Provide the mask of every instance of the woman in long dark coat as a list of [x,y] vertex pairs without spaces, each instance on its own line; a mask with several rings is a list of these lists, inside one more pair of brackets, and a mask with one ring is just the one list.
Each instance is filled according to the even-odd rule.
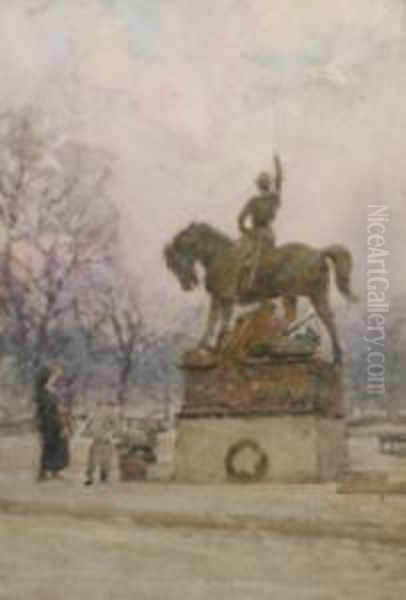
[[41,442],[41,452],[38,476],[39,481],[46,479],[49,473],[53,477],[57,477],[60,471],[69,466],[69,445],[68,434],[65,420],[60,408],[59,399],[56,392],[52,386],[52,380],[55,374],[50,367],[45,366],[40,369],[37,378],[35,396],[36,412],[37,424]]

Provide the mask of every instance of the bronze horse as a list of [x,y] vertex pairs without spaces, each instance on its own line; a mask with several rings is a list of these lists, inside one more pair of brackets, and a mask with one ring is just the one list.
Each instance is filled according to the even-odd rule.
[[223,338],[228,329],[235,304],[246,305],[274,298],[282,297],[288,320],[295,320],[297,300],[299,296],[307,297],[330,334],[335,361],[340,363],[342,354],[333,313],[329,303],[329,258],[335,267],[335,278],[338,289],[348,300],[357,301],[350,288],[350,279],[352,267],[352,258],[350,252],[344,247],[337,245],[330,246],[322,250],[316,250],[305,244],[291,243],[274,248],[265,253],[260,262],[253,284],[249,288],[239,285],[241,270],[239,244],[206,223],[193,223],[177,235],[165,249],[165,255],[167,266],[177,277],[183,289],[187,291],[193,290],[199,283],[195,265],[202,266],[205,274],[205,287],[211,297],[209,316],[206,329],[200,345],[207,346],[215,331],[217,324],[221,323],[219,341]]

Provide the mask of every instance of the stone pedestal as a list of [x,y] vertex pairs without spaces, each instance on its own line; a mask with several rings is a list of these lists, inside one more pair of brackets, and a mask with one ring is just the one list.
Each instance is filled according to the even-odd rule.
[[175,455],[175,477],[177,481],[201,483],[246,482],[289,482],[296,483],[334,481],[344,470],[346,462],[346,440],[342,406],[341,379],[339,371],[330,364],[321,362],[245,365],[230,363],[206,369],[185,368],[185,394],[183,407],[178,419],[178,431]]

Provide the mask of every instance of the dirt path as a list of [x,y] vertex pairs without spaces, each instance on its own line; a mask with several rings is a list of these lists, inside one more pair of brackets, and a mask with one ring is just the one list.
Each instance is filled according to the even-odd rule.
[[361,543],[345,540],[313,539],[247,531],[240,532],[138,527],[126,521],[113,524],[86,521],[78,522],[69,518],[57,517],[3,516],[0,523],[1,554],[0,559],[0,600],[62,600],[73,598],[80,600],[117,600],[133,598],[140,600],[177,600],[184,596],[194,600],[251,600],[342,600],[394,600],[406,596],[406,549],[373,543]]

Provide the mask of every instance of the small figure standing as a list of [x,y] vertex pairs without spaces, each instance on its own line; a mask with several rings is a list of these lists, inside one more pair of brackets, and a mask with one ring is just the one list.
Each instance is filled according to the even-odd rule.
[[70,428],[69,419],[62,409],[59,397],[56,391],[56,385],[62,375],[62,370],[60,366],[43,366],[38,373],[34,399],[36,407],[36,419],[41,441],[41,452],[38,476],[38,481],[44,481],[50,475],[55,478],[69,465],[69,442]]
[[256,179],[256,183],[259,193],[248,201],[238,217],[239,230],[243,235],[241,242],[241,252],[239,282],[243,290],[249,291],[253,286],[262,254],[268,248],[272,249],[275,245],[275,238],[272,226],[281,203],[281,195],[283,179],[282,166],[279,156],[275,154],[274,159],[275,173],[261,172]]
[[95,472],[98,470],[101,483],[107,483],[110,478],[114,454],[115,440],[120,434],[120,421],[118,417],[116,407],[114,403],[97,403],[94,415],[89,419],[86,430],[90,430],[92,441],[89,450],[87,467],[85,485],[93,485]]

